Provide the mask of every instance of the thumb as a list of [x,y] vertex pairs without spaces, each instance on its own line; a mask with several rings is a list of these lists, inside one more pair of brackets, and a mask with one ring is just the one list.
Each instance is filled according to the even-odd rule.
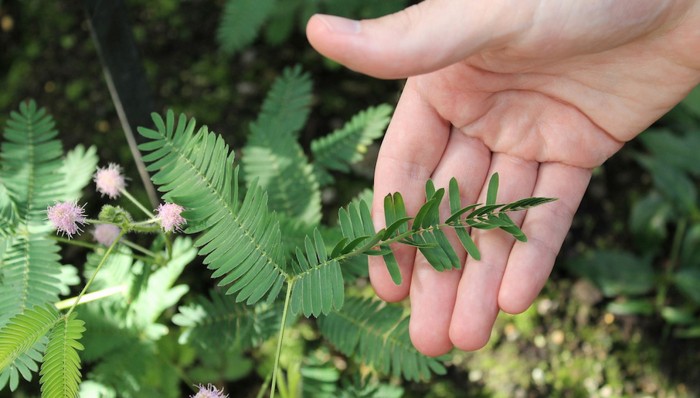
[[530,24],[532,13],[525,10],[514,10],[526,2],[434,0],[427,0],[396,13],[375,19],[358,21],[327,15],[315,14],[308,22],[306,32],[311,45],[322,54],[354,70],[380,78],[402,78],[434,71],[456,62],[487,48],[503,45]]

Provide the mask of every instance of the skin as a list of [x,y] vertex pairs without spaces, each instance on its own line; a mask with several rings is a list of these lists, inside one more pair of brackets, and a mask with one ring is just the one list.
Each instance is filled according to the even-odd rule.
[[383,142],[376,166],[373,211],[377,228],[383,227],[383,197],[390,192],[402,192],[409,214],[414,214],[424,201],[424,180],[432,178],[438,187],[446,187],[451,176],[458,178],[463,204],[484,202],[489,175],[500,173],[499,203],[531,196],[557,197],[558,201],[513,215],[530,241],[522,244],[499,230],[470,231],[482,254],[480,262],[467,257],[454,235],[449,236],[464,265],[462,270],[437,273],[413,247],[396,247],[404,283],[394,286],[381,258],[370,258],[370,278],[378,296],[387,301],[400,301],[409,295],[412,308],[410,331],[415,348],[428,355],[442,355],[454,347],[473,351],[486,345],[498,312],[519,313],[527,309],[545,284],[593,170],[681,100],[700,82],[700,2],[643,0],[552,1],[523,1],[427,0],[395,14],[373,20],[355,21],[317,14],[307,24],[307,36],[314,49],[352,69],[379,78],[408,78]]

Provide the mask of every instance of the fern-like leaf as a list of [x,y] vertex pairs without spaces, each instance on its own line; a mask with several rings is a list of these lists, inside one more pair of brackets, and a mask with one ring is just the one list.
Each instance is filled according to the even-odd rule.
[[15,238],[11,247],[5,251],[0,263],[3,276],[0,286],[0,326],[4,325],[8,318],[29,308],[57,301],[61,286],[59,277],[61,272],[59,252],[60,248],[56,242],[41,235],[31,234],[27,236],[19,236]]
[[55,198],[55,200],[72,201],[76,201],[81,197],[81,193],[83,189],[92,179],[98,160],[96,148],[92,146],[86,149],[83,145],[78,145],[72,150],[67,152],[62,165],[59,171],[63,178],[62,186],[64,187],[64,194],[59,198]]
[[4,370],[8,366],[23,353],[29,351],[40,339],[46,335],[59,319],[59,315],[55,308],[51,306],[37,306],[22,313],[18,314],[11,318],[5,326],[0,331],[0,370]]
[[32,381],[33,373],[39,371],[39,365],[43,358],[42,354],[45,350],[48,340],[47,336],[43,336],[28,350],[17,357],[10,366],[0,371],[0,391],[4,389],[8,384],[11,391],[15,391],[19,387],[20,376],[27,381]]
[[430,379],[432,373],[439,374],[445,374],[445,367],[436,359],[425,356],[418,352],[413,346],[408,335],[408,317],[403,316],[403,309],[396,305],[387,305],[375,300],[354,298],[350,298],[346,302],[342,310],[332,313],[327,316],[319,318],[319,326],[323,335],[345,355],[353,357],[383,373],[402,377],[408,380],[418,381]]
[[330,184],[333,180],[328,171],[332,170],[346,172],[350,170],[349,166],[361,160],[372,141],[382,136],[390,119],[392,109],[389,105],[384,104],[369,108],[357,114],[341,128],[325,136],[311,142],[311,149],[314,160],[314,165],[321,181]]
[[306,237],[304,249],[296,248],[296,261],[292,262],[294,274],[291,298],[291,313],[303,313],[306,317],[326,314],[335,309],[339,309],[343,306],[344,298],[344,281],[338,260],[328,256],[324,241],[319,231],[315,230],[313,239]]
[[[14,234],[14,232],[19,223],[19,219],[17,209],[15,204],[12,200],[1,178],[0,179],[0,237],[8,237]],[[1,251],[0,255],[2,255]]]
[[61,171],[63,151],[60,141],[53,139],[58,135],[53,118],[43,108],[38,109],[34,100],[20,104],[19,112],[13,111],[7,121],[4,131],[2,147],[0,154],[0,167],[3,182],[18,211],[18,217],[29,226],[46,227],[46,207],[60,197],[64,190],[62,185],[63,177]]
[[[400,283],[400,276],[395,259],[387,254],[388,244],[379,242],[398,242],[417,247],[432,266],[438,271],[442,271],[461,267],[461,263],[443,230],[447,228],[453,228],[465,250],[475,259],[480,259],[481,254],[469,234],[468,228],[487,229],[500,229],[522,242],[528,239],[507,213],[524,210],[550,202],[552,198],[527,198],[506,204],[496,204],[499,180],[497,173],[491,177],[487,190],[486,204],[473,204],[462,207],[457,183],[454,178],[450,181],[448,198],[451,214],[444,221],[440,217],[440,206],[446,193],[444,188],[436,189],[431,180],[426,182],[426,202],[418,211],[415,217],[407,217],[401,195],[397,193],[389,195],[385,198],[384,206],[387,228],[376,235],[381,237],[380,241],[367,240],[374,244],[380,243],[379,252],[365,251],[369,254],[383,254],[388,270],[394,277],[394,283]],[[345,253],[348,249],[341,249],[339,253]],[[414,222],[409,230],[408,225],[410,221]],[[341,226],[344,221],[341,214]]]
[[275,0],[228,0],[225,5],[220,23],[217,32],[217,40],[222,51],[227,54],[232,55],[253,41],[257,36],[260,28],[265,21],[272,12],[275,4]]
[[311,85],[309,76],[298,67],[285,69],[281,77],[277,79],[264,102],[262,110],[258,118],[250,127],[251,131],[247,144],[243,149],[242,163],[245,178],[249,186],[255,180],[267,192],[271,209],[310,225],[317,225],[321,217],[321,197],[318,183],[307,158],[297,140],[297,133],[306,121],[311,98]]
[[172,317],[173,323],[182,327],[183,331],[178,342],[182,344],[189,344],[199,348],[205,352],[219,350],[223,347],[230,347],[234,346],[241,351],[254,346],[274,335],[279,328],[281,320],[281,306],[276,304],[260,304],[254,307],[246,306],[236,302],[229,297],[218,291],[212,291],[209,298],[202,296],[197,297],[196,303],[179,307],[179,313]]
[[269,301],[277,296],[287,276],[282,245],[279,244],[281,232],[278,224],[266,208],[267,196],[259,186],[250,186],[243,201],[239,203],[238,170],[233,166],[234,156],[221,137],[209,132],[204,126],[195,133],[195,122],[181,114],[176,124],[173,112],[169,110],[164,121],[157,113],[152,116],[157,130],[139,128],[139,132],[151,141],[141,144],[140,149],[151,152],[144,157],[150,171],[158,171],[151,179],[165,193],[164,198],[185,207],[184,215],[188,222],[187,233],[204,232],[195,243],[209,268],[215,270],[213,277],[224,276],[219,285],[233,284],[226,293],[236,295],[238,301],[246,300],[250,304],[257,302],[267,293]]
[[302,70],[301,66],[285,68],[280,77],[275,80],[263,103],[261,111],[255,123],[263,130],[270,131],[273,138],[276,134],[283,135],[292,135],[296,138],[299,132],[305,124],[309,115],[312,98],[312,84],[310,75]]
[[41,369],[41,382],[42,398],[76,398],[81,378],[80,367],[80,358],[77,352],[85,349],[79,342],[85,330],[84,322],[76,318],[77,313],[73,312],[70,316],[59,321],[50,333],[49,341]]

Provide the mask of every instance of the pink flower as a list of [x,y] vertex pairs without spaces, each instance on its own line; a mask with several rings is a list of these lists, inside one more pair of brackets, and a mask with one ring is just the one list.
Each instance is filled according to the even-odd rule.
[[160,204],[156,210],[158,219],[160,222],[161,226],[167,233],[175,230],[180,231],[182,225],[186,224],[186,220],[181,216],[181,212],[184,211],[184,207],[171,203]]
[[94,176],[94,180],[97,190],[102,196],[106,195],[111,199],[116,199],[119,195],[121,190],[122,190],[126,187],[125,177],[121,174],[122,170],[120,166],[114,163],[110,163],[106,168],[98,168]]
[[212,384],[208,384],[206,387],[202,385],[198,385],[199,391],[194,395],[189,398],[228,398],[228,394],[224,394],[223,389],[219,390]]
[[76,202],[59,202],[47,208],[47,217],[57,230],[59,232],[66,235],[70,238],[81,231],[79,224],[82,225],[86,223],[83,206],[78,206]]
[[95,240],[99,243],[105,246],[111,246],[118,237],[121,231],[121,230],[118,226],[111,224],[100,224],[95,227],[92,233]]

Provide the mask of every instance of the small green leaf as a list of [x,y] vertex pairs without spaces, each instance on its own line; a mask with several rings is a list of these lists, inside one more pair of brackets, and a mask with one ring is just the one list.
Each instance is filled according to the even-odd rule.
[[489,205],[495,204],[497,200],[497,196],[499,181],[499,177],[498,173],[494,173],[491,177],[489,182],[487,191],[486,204]]
[[399,268],[398,263],[395,257],[388,246],[389,245],[383,245],[379,247],[382,249],[387,249],[390,251],[382,256],[386,264],[388,270],[391,276],[392,280],[396,285],[400,285],[402,282],[402,277]]
[[463,228],[456,228],[455,231],[463,246],[468,253],[472,258],[476,260],[480,260],[481,256],[479,251],[476,245],[470,236],[468,231]]

